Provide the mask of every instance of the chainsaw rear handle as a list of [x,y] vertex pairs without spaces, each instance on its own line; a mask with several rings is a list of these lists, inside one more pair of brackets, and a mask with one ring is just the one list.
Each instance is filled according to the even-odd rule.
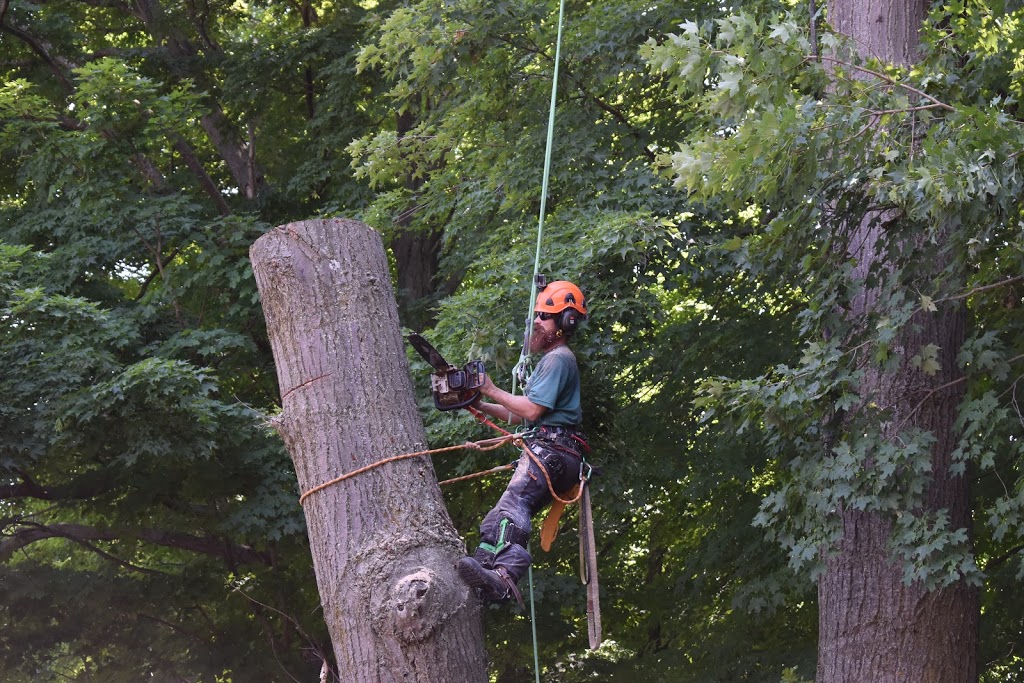
[[434,373],[432,380],[432,388],[435,406],[438,410],[447,411],[464,408],[479,400],[481,393],[478,389],[486,382],[486,371],[484,363],[479,360],[469,361],[463,368],[450,367],[443,372]]
[[456,402],[443,404],[441,401],[441,395],[435,392],[433,395],[435,408],[441,411],[447,411],[456,410],[468,407],[474,403],[480,398],[481,394],[477,389],[468,393],[468,398],[462,398],[463,392],[459,392],[459,398]]

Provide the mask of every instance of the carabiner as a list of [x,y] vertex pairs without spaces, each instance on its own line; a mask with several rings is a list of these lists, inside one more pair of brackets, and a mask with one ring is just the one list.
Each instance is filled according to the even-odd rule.
[[[592,474],[593,470],[593,466],[592,466],[584,460],[581,459],[580,468],[579,480],[582,482],[588,482]],[[584,471],[586,468],[586,475],[584,475]]]

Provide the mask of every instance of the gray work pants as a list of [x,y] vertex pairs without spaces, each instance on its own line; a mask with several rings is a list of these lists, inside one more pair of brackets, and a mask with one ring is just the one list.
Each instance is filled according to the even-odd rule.
[[[480,526],[480,545],[472,556],[484,567],[490,569],[504,567],[511,579],[517,582],[526,572],[532,561],[532,557],[525,547],[529,541],[532,517],[552,501],[547,482],[537,463],[524,451],[505,491],[494,508],[486,515]],[[581,459],[579,455],[548,445],[542,440],[527,439],[527,443],[532,451],[543,463],[556,493],[563,498],[579,481]]]

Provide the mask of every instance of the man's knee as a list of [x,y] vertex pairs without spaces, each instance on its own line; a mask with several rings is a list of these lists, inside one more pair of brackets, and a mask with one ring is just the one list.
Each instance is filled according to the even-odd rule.
[[498,554],[508,546],[513,544],[525,547],[529,543],[530,531],[529,519],[526,515],[504,510],[498,510],[486,517],[481,527],[481,542],[480,547],[494,555]]

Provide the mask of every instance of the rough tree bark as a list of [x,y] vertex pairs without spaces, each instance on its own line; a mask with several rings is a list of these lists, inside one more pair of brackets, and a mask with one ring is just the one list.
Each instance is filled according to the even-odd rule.
[[[892,526],[886,518],[870,512],[847,509],[840,511],[844,532],[836,555],[829,558],[819,585],[819,650],[817,683],[861,682],[965,683],[977,680],[978,592],[961,582],[929,593],[917,584],[903,585],[901,564],[893,559],[886,545]],[[896,440],[899,429],[916,427],[933,432],[937,439],[932,452],[932,474],[925,498],[925,511],[948,510],[952,528],[971,528],[970,494],[968,478],[949,475],[950,456],[957,443],[953,426],[964,389],[954,360],[965,335],[966,313],[961,304],[951,302],[932,313],[918,313],[913,326],[894,343],[894,351],[908,358],[926,344],[938,345],[941,370],[929,377],[906,361],[895,371],[868,370],[861,389],[891,416],[889,424],[881,426],[886,437]],[[829,20],[837,32],[853,37],[862,53],[907,65],[916,60],[919,30],[928,5],[922,0],[832,0],[828,5]],[[860,224],[850,241],[861,279],[873,268],[885,268],[885,255],[875,248],[885,219],[896,217],[874,215]],[[856,301],[850,313],[858,320],[873,308],[878,294],[870,291]],[[933,263],[934,272],[939,273],[945,264]]]
[[[385,254],[379,234],[359,222],[348,220],[310,220],[281,226],[255,241],[250,254],[267,321],[282,397],[282,413],[276,425],[295,464],[300,490],[307,491],[342,474],[393,455],[425,449],[426,437],[414,398]],[[310,495],[304,505],[316,578],[342,681],[356,683],[416,682],[420,683],[483,682],[487,677],[481,613],[478,604],[454,573],[453,563],[465,550],[448,517],[429,457],[392,462]]]

